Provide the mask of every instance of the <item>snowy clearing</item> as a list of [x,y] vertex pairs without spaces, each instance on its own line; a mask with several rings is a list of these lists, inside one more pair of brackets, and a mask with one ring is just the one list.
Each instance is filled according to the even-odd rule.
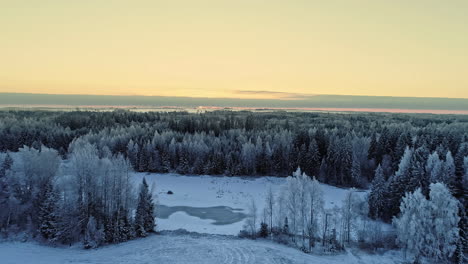
[[[154,185],[158,203],[162,205],[176,208],[177,206],[193,207],[211,209],[208,207],[224,206],[231,207],[234,212],[239,212],[247,214],[247,207],[251,199],[254,199],[259,209],[260,214],[265,206],[265,197],[268,186],[271,184],[272,188],[275,193],[279,193],[281,186],[286,183],[286,178],[274,177],[250,177],[194,176],[187,176],[175,174],[157,174],[135,173],[134,178],[136,184],[140,184],[144,176],[150,185]],[[165,214],[163,218],[158,217],[157,222],[157,230],[176,230],[182,228],[194,232],[216,234],[237,235],[242,228],[244,220],[237,221],[231,224],[220,225],[215,223],[217,219],[208,217],[200,218],[192,215],[182,210],[175,211],[167,217]],[[340,206],[348,190],[324,184],[320,184],[324,194],[325,208],[331,208],[335,206]],[[366,192],[357,192],[362,196]],[[174,194],[166,194],[171,190]]]
[[392,264],[401,262],[401,255],[397,252],[388,252],[383,255],[371,255],[349,252],[333,256],[324,256],[308,255],[296,249],[273,243],[269,241],[240,239],[227,236],[203,235],[181,235],[166,234],[162,235],[154,235],[147,238],[135,240],[120,244],[107,246],[94,250],[84,250],[80,247],[64,248],[54,248],[33,243],[8,242],[0,243],[1,264],[34,263],[40,264],[71,263],[93,263],[97,264],[140,263],[221,263],[225,264],[238,263],[270,263],[274,264],[287,263],[332,264],[354,263],[358,264]]

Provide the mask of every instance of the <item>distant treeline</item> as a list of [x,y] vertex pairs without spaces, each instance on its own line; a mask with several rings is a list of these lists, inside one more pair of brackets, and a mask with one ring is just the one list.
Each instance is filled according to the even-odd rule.
[[450,116],[399,114],[353,114],[303,113],[271,112],[263,113],[221,111],[196,114],[181,112],[160,113],[156,112],[142,113],[119,110],[112,112],[54,112],[22,111],[0,112],[0,151],[16,151],[24,145],[38,149],[43,145],[57,150],[66,159],[71,141],[82,140],[96,145],[102,158],[111,154],[121,154],[128,158],[136,172],[164,172],[175,171],[182,174],[270,175],[288,176],[299,166],[307,175],[314,175],[323,182],[336,185],[366,187],[374,178],[375,170],[380,163],[386,180],[396,172],[406,148],[417,149],[423,146],[428,154],[436,151],[443,160],[449,151],[454,158],[457,173],[463,172],[464,147],[467,143],[468,116]]

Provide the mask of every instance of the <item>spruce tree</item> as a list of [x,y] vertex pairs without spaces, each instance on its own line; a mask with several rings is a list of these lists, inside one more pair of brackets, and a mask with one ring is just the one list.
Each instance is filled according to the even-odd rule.
[[145,237],[149,233],[154,232],[155,223],[154,216],[154,204],[153,200],[152,195],[149,191],[148,185],[145,178],[144,178],[141,186],[139,196],[137,208],[135,218],[135,229],[137,237]]
[[413,152],[409,147],[407,147],[401,160],[397,172],[389,179],[386,198],[386,208],[388,209],[383,212],[382,217],[385,221],[389,221],[400,212],[400,203],[402,198],[408,190],[408,187],[410,179],[410,168]]
[[467,199],[465,198],[467,190],[466,189],[463,184],[465,175],[464,161],[465,157],[468,157],[468,142],[465,142],[461,144],[460,145],[456,155],[454,159],[455,169],[455,178],[453,184],[453,188],[454,196],[458,199],[462,201],[462,203],[464,199],[465,206],[467,206],[466,201]]
[[383,173],[383,170],[380,165],[379,165],[375,172],[375,176],[374,179],[369,196],[369,213],[372,218],[376,219],[380,218],[384,209],[384,202],[385,196],[384,198],[386,184]]
[[311,177],[316,176],[314,177],[318,177],[319,172],[321,163],[321,160],[317,142],[315,139],[312,139],[308,149],[307,158],[309,166],[309,172],[307,172]]
[[[446,184],[450,189],[452,191],[456,190],[457,181],[456,183],[455,171],[455,167],[454,160],[450,151],[448,151],[446,155],[445,161],[443,162],[442,173],[442,182]],[[460,183],[461,182],[457,183],[460,184]]]
[[428,151],[427,151],[426,147],[422,146],[415,150],[410,163],[410,177],[409,184],[406,189],[406,192],[412,192],[420,187],[422,192],[427,198],[429,194],[429,187],[430,179],[429,179],[425,169],[427,160],[429,155]]
[[58,236],[58,224],[57,203],[58,199],[56,194],[50,181],[48,181],[44,186],[41,195],[40,194],[41,199],[38,210],[38,230],[43,237],[51,242],[56,240]]

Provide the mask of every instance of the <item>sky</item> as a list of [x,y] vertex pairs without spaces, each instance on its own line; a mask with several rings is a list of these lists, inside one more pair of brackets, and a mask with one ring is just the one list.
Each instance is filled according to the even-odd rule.
[[168,96],[245,98],[293,100],[320,94],[387,96],[468,98],[468,0],[437,1],[433,0],[340,0],[319,1],[311,0],[232,0],[131,0],[86,0],[74,1],[52,0],[0,0],[0,92],[21,93]]

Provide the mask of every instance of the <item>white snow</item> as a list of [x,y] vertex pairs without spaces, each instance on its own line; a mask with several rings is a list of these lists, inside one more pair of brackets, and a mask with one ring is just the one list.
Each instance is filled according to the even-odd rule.
[[[346,264],[350,263],[363,264],[381,264],[402,263],[401,251],[390,251],[382,255],[370,255],[356,250],[334,255],[324,255],[306,254],[297,249],[282,245],[266,240],[248,240],[226,235],[237,235],[242,228],[244,220],[225,225],[215,225],[213,219],[203,219],[190,215],[183,211],[176,211],[166,219],[157,218],[157,231],[184,229],[202,234],[192,234],[165,232],[161,235],[153,235],[147,238],[135,240],[116,245],[105,246],[94,250],[83,250],[80,243],[70,247],[53,247],[40,245],[35,242],[0,242],[0,264],[33,263],[41,264],[72,263],[113,263],[202,263],[207,264],[228,263],[277,263]],[[151,187],[153,183],[159,204],[169,206],[207,207],[220,206],[227,206],[247,212],[247,204],[252,197],[256,202],[260,213],[265,205],[265,193],[270,184],[277,195],[286,178],[270,177],[246,178],[239,177],[185,176],[174,174],[155,174],[135,173],[132,178],[137,186],[145,176]],[[325,207],[340,206],[348,190],[322,184],[321,186],[324,193]],[[174,194],[166,194],[170,189]]]
[[[140,184],[144,176],[151,187],[154,183],[158,203],[162,205],[171,206],[208,207],[217,206],[227,206],[242,209],[242,212],[247,214],[247,205],[253,197],[258,207],[259,218],[265,206],[265,197],[268,186],[271,184],[273,191],[278,194],[281,187],[286,182],[286,178],[276,177],[252,177],[202,176],[187,176],[175,174],[159,174],[135,173],[134,178],[136,184]],[[182,212],[176,212],[167,219],[157,219],[157,230],[176,230],[182,228],[190,231],[203,233],[218,234],[237,235],[242,228],[244,220],[232,224],[224,225],[213,225],[213,221],[200,219]],[[324,184],[320,184],[324,194],[325,208],[331,208],[335,206],[340,206],[346,194],[349,190]],[[167,193],[169,190],[173,192],[172,196]],[[360,192],[361,196],[366,193]]]
[[401,253],[392,251],[382,255],[369,255],[361,253],[353,253],[349,252],[332,256],[323,256],[306,254],[296,249],[262,240],[256,241],[223,236],[176,235],[166,234],[164,235],[154,235],[144,239],[135,240],[120,244],[107,246],[93,250],[84,250],[76,246],[69,248],[55,248],[32,243],[8,242],[0,243],[0,263],[5,264],[16,264],[31,263],[40,264],[87,263],[102,264],[147,263],[193,263],[216,264],[220,263],[227,264],[236,263],[243,264],[282,263],[337,264],[353,263],[360,264],[386,264],[401,263]]

